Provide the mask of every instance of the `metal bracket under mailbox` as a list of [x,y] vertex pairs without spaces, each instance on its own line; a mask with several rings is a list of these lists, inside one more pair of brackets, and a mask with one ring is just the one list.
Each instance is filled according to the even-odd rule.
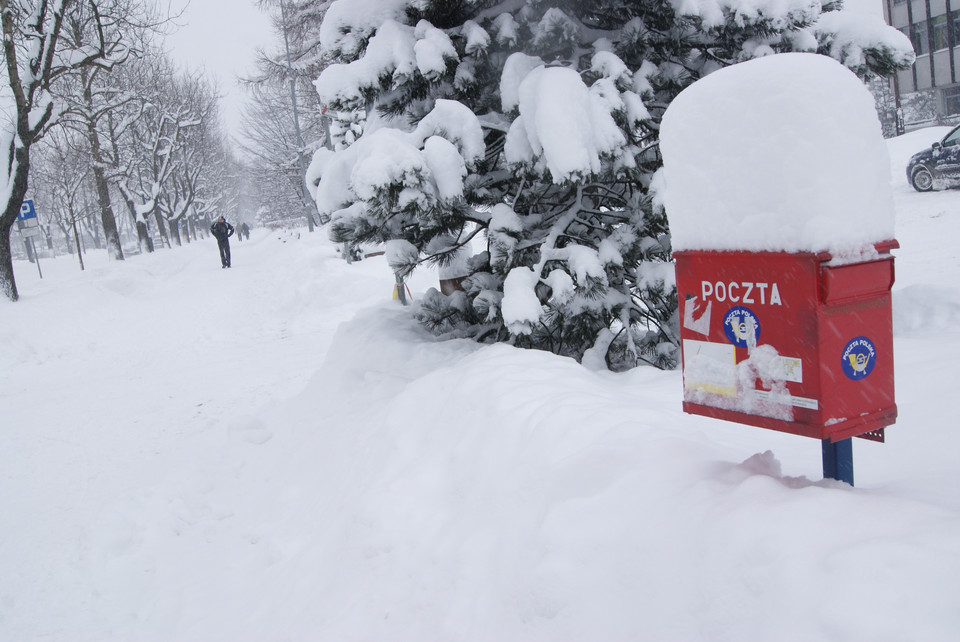
[[857,435],[857,437],[872,441],[883,443],[885,442],[885,428],[881,428],[874,430],[870,431]]

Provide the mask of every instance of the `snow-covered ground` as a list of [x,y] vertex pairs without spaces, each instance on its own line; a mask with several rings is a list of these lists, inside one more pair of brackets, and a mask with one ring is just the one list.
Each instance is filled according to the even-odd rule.
[[[431,339],[390,298],[392,278],[381,256],[348,266],[320,235],[255,231],[250,242],[233,243],[234,268],[221,271],[213,240],[116,263],[91,252],[85,273],[70,256],[42,262],[43,280],[29,262],[15,265],[22,301],[0,307],[0,641],[48,641],[552,641],[848,641],[955,640],[960,630],[960,437],[955,422],[960,341],[960,191],[918,194],[906,185],[905,158],[947,131],[941,128],[918,131],[889,142],[899,238],[894,305],[899,419],[884,444],[855,440],[856,488],[821,479],[820,444],[814,440],[682,414],[680,373],[641,368],[622,375],[592,371],[551,354]],[[410,284],[415,297],[436,281],[426,272]]]

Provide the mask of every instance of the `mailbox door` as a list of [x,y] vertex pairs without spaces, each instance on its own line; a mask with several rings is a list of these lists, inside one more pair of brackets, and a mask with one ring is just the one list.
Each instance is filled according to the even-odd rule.
[[[685,251],[675,253],[680,310],[684,387],[684,411],[816,438],[836,441],[882,428],[895,420],[891,291],[894,275],[892,257],[843,265],[830,265],[830,256],[799,253]],[[780,380],[765,381],[756,365],[774,366]],[[895,240],[879,250],[883,253],[896,245]]]
[[[817,312],[820,300],[819,259],[816,255],[763,252],[677,252],[676,256],[683,350],[685,395],[684,409],[689,412],[820,438],[821,434],[821,372],[818,365],[820,347]],[[776,388],[759,378],[749,379],[750,370],[745,370],[751,355],[752,346],[769,346],[776,351],[771,360],[771,351],[761,351],[768,367],[773,365],[785,375]]]
[[824,265],[821,270],[823,304],[820,312],[821,338],[821,377],[826,390],[830,391],[824,410],[825,437],[836,441],[877,429],[894,423],[897,413],[894,397],[894,381],[891,288],[894,280],[894,259],[889,256],[878,260],[839,266]]

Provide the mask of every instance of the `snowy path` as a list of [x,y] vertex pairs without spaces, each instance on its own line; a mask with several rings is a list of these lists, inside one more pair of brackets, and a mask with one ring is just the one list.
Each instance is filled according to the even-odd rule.
[[[319,239],[261,232],[250,242],[234,243],[235,268],[220,270],[215,248],[208,241],[149,256],[134,256],[121,265],[105,264],[103,254],[91,254],[83,274],[70,256],[43,262],[44,280],[29,263],[18,266],[22,303],[3,305],[4,323],[0,332],[0,401],[5,447],[1,504],[6,515],[31,515],[31,519],[0,531],[0,566],[15,593],[4,593],[5,608],[0,608],[0,630],[27,625],[39,615],[23,608],[47,593],[71,595],[70,583],[80,587],[96,547],[91,544],[103,536],[117,538],[103,550],[130,548],[142,527],[124,515],[124,503],[161,493],[156,502],[179,502],[176,492],[191,493],[192,468],[227,437],[226,423],[298,393],[323,357],[335,328],[358,307],[389,296],[389,280],[380,267],[365,290],[364,265],[353,270],[349,281],[342,278],[346,266]],[[67,640],[69,628],[58,630],[56,611],[42,618],[51,635]],[[191,511],[208,512],[202,500],[177,519],[192,522]],[[179,476],[184,478],[172,495],[164,487]],[[55,607],[73,611],[72,600],[58,600]],[[42,554],[37,558],[22,553],[32,549]]]

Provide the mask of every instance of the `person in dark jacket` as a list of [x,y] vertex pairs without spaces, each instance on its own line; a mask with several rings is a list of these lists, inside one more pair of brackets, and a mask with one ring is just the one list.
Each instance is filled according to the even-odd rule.
[[222,263],[222,268],[229,268],[231,265],[231,258],[229,242],[229,238],[234,232],[234,227],[225,221],[222,215],[210,228],[211,234],[217,239]]

